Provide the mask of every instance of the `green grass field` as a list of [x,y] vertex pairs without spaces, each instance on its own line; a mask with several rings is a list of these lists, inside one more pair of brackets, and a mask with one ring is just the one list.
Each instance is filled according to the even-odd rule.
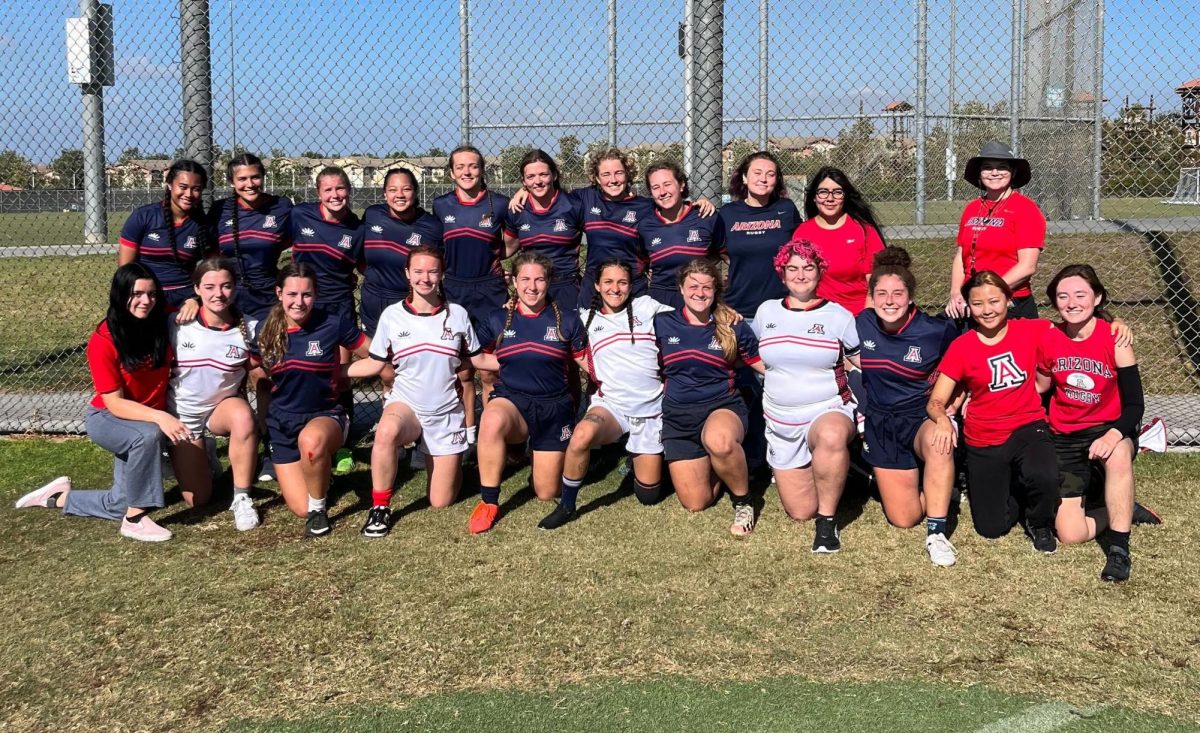
[[989,542],[975,536],[964,516],[953,534],[961,559],[954,569],[933,568],[924,556],[922,531],[889,528],[876,502],[849,495],[841,507],[844,549],[838,556],[811,556],[812,527],[787,521],[773,489],[766,491],[758,529],[746,540],[728,535],[729,503],[688,515],[672,497],[653,507],[640,507],[614,473],[602,471],[582,490],[580,519],[554,534],[535,529],[548,507],[531,498],[523,470],[504,483],[505,516],[490,534],[470,537],[465,528],[475,489],[448,510],[429,510],[410,480],[396,500],[402,516],[388,539],[369,542],[358,536],[370,487],[365,466],[334,482],[332,537],[310,542],[267,484],[259,494],[265,525],[249,533],[236,533],[220,495],[213,511],[183,509],[173,491],[159,517],[177,536],[155,547],[120,539],[114,524],[10,507],[20,492],[63,472],[83,488],[105,485],[111,465],[103,452],[82,440],[0,440],[0,609],[0,730],[204,730],[256,731],[515,730],[1142,731],[1195,731],[1200,720],[1200,605],[1194,585],[1200,574],[1197,457],[1147,454],[1137,461],[1139,496],[1163,514],[1167,524],[1133,533],[1134,577],[1119,587],[1097,580],[1103,557],[1095,545],[1063,548],[1053,556],[1038,556],[1020,535]]

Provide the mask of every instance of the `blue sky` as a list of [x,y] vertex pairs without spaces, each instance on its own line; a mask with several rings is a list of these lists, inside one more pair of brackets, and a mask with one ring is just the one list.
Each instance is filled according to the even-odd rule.
[[[341,2],[233,0],[234,33],[229,35],[230,0],[211,0],[215,138],[223,146],[231,142],[230,51],[234,56],[238,142],[254,150],[384,153],[398,149],[414,153],[459,142],[458,0]],[[606,3],[602,0],[472,0],[473,116],[476,123],[603,122],[606,108]],[[913,99],[915,2],[771,0],[770,96],[773,115],[853,115],[861,102],[870,113],[893,99]],[[48,162],[61,148],[80,146],[80,95],[66,82],[63,19],[78,12],[73,0],[5,0],[0,7],[0,148],[14,148],[39,162]],[[181,144],[177,0],[114,0],[118,84],[106,90],[107,153],[111,160],[127,146],[169,153]],[[1107,3],[1105,91],[1110,112],[1126,97],[1147,102],[1151,93],[1162,110],[1179,108],[1173,87],[1200,74],[1200,20],[1190,0],[1128,1]],[[621,119],[678,118],[682,115],[682,65],[675,53],[675,28],[683,13],[683,1],[619,0],[619,110]],[[1008,99],[1009,2],[959,0],[957,98],[994,102]],[[757,114],[758,0],[726,0],[725,112],[732,117]],[[949,0],[929,0],[929,111],[946,110]],[[573,133],[586,142],[604,137],[604,128],[566,126],[552,129],[479,130],[473,139],[490,153],[519,142],[554,148],[558,137]],[[680,126],[622,127],[621,145],[679,140]],[[773,124],[771,134],[837,134],[843,120]],[[754,125],[730,125],[725,135],[754,136]]]

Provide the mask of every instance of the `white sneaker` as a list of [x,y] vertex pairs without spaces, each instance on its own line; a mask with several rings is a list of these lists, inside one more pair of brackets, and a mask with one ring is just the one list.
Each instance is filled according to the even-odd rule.
[[72,488],[70,479],[66,476],[60,476],[39,488],[25,494],[16,501],[15,508],[19,509],[32,507],[53,508],[48,503],[50,498],[56,494],[68,494]]
[[755,514],[753,506],[748,504],[735,505],[734,519],[730,527],[731,534],[738,536],[743,536],[748,535],[753,531],[755,524]]
[[956,562],[956,550],[952,544],[945,535],[941,533],[926,536],[926,547],[931,562],[937,566],[946,567],[953,566]]
[[250,497],[244,493],[236,493],[230,507],[230,511],[234,514],[235,526],[238,531],[247,531],[258,527],[260,522],[259,516]]
[[277,479],[275,470],[272,459],[268,457],[263,459],[262,464],[258,478],[259,481],[276,481]]

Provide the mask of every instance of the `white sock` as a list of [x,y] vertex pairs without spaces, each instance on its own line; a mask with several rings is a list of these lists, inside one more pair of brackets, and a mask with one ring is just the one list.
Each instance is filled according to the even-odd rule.
[[477,444],[477,438],[478,426],[471,426],[467,428],[467,442],[468,446]]
[[320,498],[315,498],[309,495],[308,500],[308,512],[317,511],[324,511],[326,508],[326,500],[324,497]]

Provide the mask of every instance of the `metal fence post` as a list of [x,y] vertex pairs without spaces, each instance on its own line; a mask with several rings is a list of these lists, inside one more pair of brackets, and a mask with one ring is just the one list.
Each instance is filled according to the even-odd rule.
[[608,0],[608,80],[608,142],[611,147],[617,147],[617,120],[618,116],[617,97],[617,0]]
[[1094,94],[1092,156],[1091,218],[1097,220],[1101,218],[1102,170],[1103,103],[1104,105],[1103,78],[1104,50],[1104,29],[1105,11],[1104,0],[1096,0],[1095,8],[1094,33],[1095,50],[1094,55]]
[[[212,101],[211,80],[209,12],[209,0],[180,0],[180,29],[184,148],[184,155],[198,163],[211,173],[213,168]],[[205,195],[206,205],[210,204],[212,182],[210,174],[210,184]]]
[[768,78],[769,70],[768,66],[769,50],[769,0],[759,0],[759,115],[758,126],[759,150],[767,150],[769,134],[769,97]]
[[459,0],[460,67],[460,132],[461,144],[469,145],[471,140],[470,79],[470,64],[469,25],[470,15],[469,0]]
[[695,56],[695,4],[697,0],[685,0],[685,16],[682,28],[682,56],[684,63],[684,83],[683,166],[686,173],[690,176],[695,172],[693,136],[694,132],[695,74],[694,62]]
[[915,196],[916,204],[915,219],[917,225],[923,225],[925,221],[925,196],[926,143],[925,139],[927,75],[927,21],[928,7],[927,0],[917,0],[916,35],[916,101],[914,115],[914,136],[916,145],[915,154]]
[[948,71],[948,110],[946,134],[945,174],[946,180],[946,201],[953,201],[956,176],[955,130],[955,111],[956,99],[955,95],[956,75],[956,46],[957,0],[950,0],[949,7],[949,38]]
[[1012,0],[1010,66],[1009,132],[1010,140],[1010,146],[1014,153],[1019,153],[1019,124],[1020,90],[1021,56],[1022,51],[1021,36],[1021,10],[1022,0]]
[[[103,86],[98,79],[81,86],[82,107],[83,193],[84,222],[83,241],[89,245],[105,244],[108,240],[104,160],[105,137],[103,107]],[[90,24],[97,22],[99,0],[80,0],[80,16],[88,19]]]
[[723,20],[724,0],[694,0],[695,39],[693,56],[695,100],[692,117],[694,131],[692,136],[694,164],[692,175],[693,196],[704,196],[715,200],[721,190],[723,129]]

